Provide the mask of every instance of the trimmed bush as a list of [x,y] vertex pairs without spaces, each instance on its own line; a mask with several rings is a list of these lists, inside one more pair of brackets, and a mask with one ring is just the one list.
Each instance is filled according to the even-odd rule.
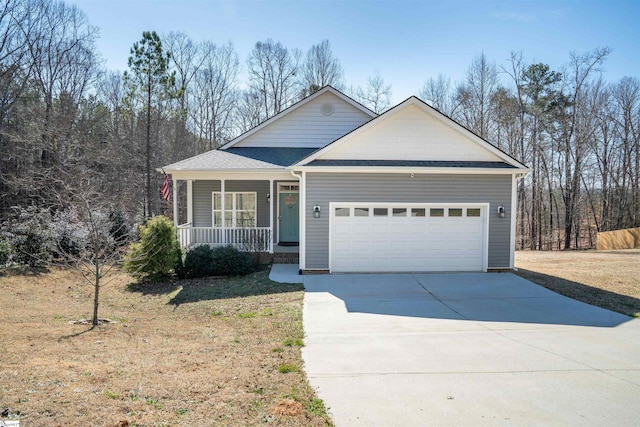
[[186,278],[196,278],[209,276],[214,274],[213,250],[209,246],[205,245],[194,248],[187,252],[184,261],[184,274]]
[[190,250],[186,254],[183,262],[178,264],[176,268],[176,273],[182,278],[197,278],[211,276],[244,275],[253,271],[253,266],[251,258],[249,254],[241,252],[232,246],[217,247],[213,249],[208,246],[204,245]]
[[219,247],[215,248],[212,253],[213,269],[213,275],[245,275],[253,271],[253,266],[251,257],[247,253],[241,252],[234,247],[229,245],[230,246]]
[[175,268],[181,256],[181,251],[177,240],[175,228],[169,219],[163,216],[156,216],[148,221],[146,225],[141,225],[139,229],[140,237],[140,241],[131,245],[125,258],[124,267],[124,271],[139,279],[145,278],[154,279],[159,279],[168,276],[171,271]]

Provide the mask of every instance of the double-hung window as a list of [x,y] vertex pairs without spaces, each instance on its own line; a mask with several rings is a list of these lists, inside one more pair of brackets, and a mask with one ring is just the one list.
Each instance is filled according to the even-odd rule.
[[[257,227],[256,216],[256,192],[224,192],[224,207],[225,227]],[[213,227],[222,227],[222,214],[223,210],[222,201],[222,192],[213,192]]]

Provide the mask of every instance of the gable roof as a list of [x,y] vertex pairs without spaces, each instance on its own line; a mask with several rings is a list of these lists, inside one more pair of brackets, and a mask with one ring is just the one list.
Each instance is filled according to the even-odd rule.
[[[476,144],[478,149],[487,154],[485,158],[477,159],[481,162],[474,162],[478,168],[482,162],[488,163],[502,162],[514,168],[528,171],[527,167],[492,144],[485,140],[457,122],[416,97],[412,96],[408,99],[322,148],[292,166],[295,167],[323,165],[328,166],[332,163],[318,162],[318,160],[354,160],[374,162],[381,159],[372,158],[370,151],[363,153],[363,157],[349,159],[331,156],[342,146],[348,145],[350,141],[354,141],[360,136],[364,134],[375,126],[380,125],[391,118],[399,115],[411,107],[415,107],[426,113],[430,117],[445,125],[450,129]],[[392,148],[391,154],[399,158],[385,160],[405,161],[416,160],[415,157],[403,158],[397,156],[408,155]],[[419,159],[425,161],[445,161],[468,160],[470,159]],[[416,131],[410,126],[404,126],[402,129],[409,133]],[[359,163],[363,166],[367,163]],[[369,167],[375,164],[368,164]]]
[[316,99],[327,93],[330,93],[363,113],[367,116],[371,118],[377,117],[377,114],[331,86],[324,86],[313,94],[301,100],[279,113],[266,120],[260,124],[232,140],[218,149],[222,150],[226,150],[245,140],[268,126],[276,121],[280,120],[304,106],[312,102]]

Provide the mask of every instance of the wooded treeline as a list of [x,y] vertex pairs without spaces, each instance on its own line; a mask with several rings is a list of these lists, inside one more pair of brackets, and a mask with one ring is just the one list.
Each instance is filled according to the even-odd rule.
[[[157,34],[145,31],[140,40],[133,40],[128,67],[124,74],[105,70],[95,44],[99,30],[90,25],[82,11],[66,3],[49,0],[0,0],[0,222],[10,216],[12,207],[35,205],[58,210],[61,183],[83,183],[79,188],[91,187],[102,195],[102,204],[138,220],[167,210],[159,195],[161,176],[155,168],[217,147],[329,83],[378,113],[391,107],[392,88],[380,75],[372,75],[364,86],[347,86],[339,59],[334,56],[327,39],[303,52],[269,39],[257,42],[247,58],[240,58],[231,42],[195,42],[183,33]],[[633,76],[608,84],[599,71],[610,50],[598,49],[584,54],[571,54],[565,68],[553,71],[544,63],[528,64],[522,55],[515,52],[508,63],[498,67],[483,55],[473,59],[463,81],[453,83],[445,75],[428,79],[418,96],[533,169],[519,187],[518,246],[537,250],[592,246],[595,231],[640,226],[640,162],[638,155],[640,116],[640,81]],[[243,69],[248,80],[239,80]]]

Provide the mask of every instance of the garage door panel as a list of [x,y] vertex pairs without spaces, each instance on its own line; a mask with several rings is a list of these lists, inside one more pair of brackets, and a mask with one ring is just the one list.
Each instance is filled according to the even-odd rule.
[[[349,207],[350,216],[334,217],[332,208],[330,256],[332,272],[436,271],[476,271],[484,269],[486,254],[486,233],[487,221],[485,207],[481,205],[463,205],[462,216],[454,217],[448,216],[450,206],[437,205],[438,211],[443,212],[444,216],[430,216],[430,204],[416,204],[411,207],[423,209],[426,215],[419,217],[409,216],[409,208],[396,206],[396,212],[407,212],[406,216],[354,216],[354,207],[369,207],[369,212],[373,214],[375,206],[360,203],[349,206],[340,203],[339,207]],[[466,217],[464,208],[480,208],[482,214],[478,217]],[[460,205],[453,205],[453,214],[460,214]],[[387,212],[393,213],[394,204],[386,205]]]

